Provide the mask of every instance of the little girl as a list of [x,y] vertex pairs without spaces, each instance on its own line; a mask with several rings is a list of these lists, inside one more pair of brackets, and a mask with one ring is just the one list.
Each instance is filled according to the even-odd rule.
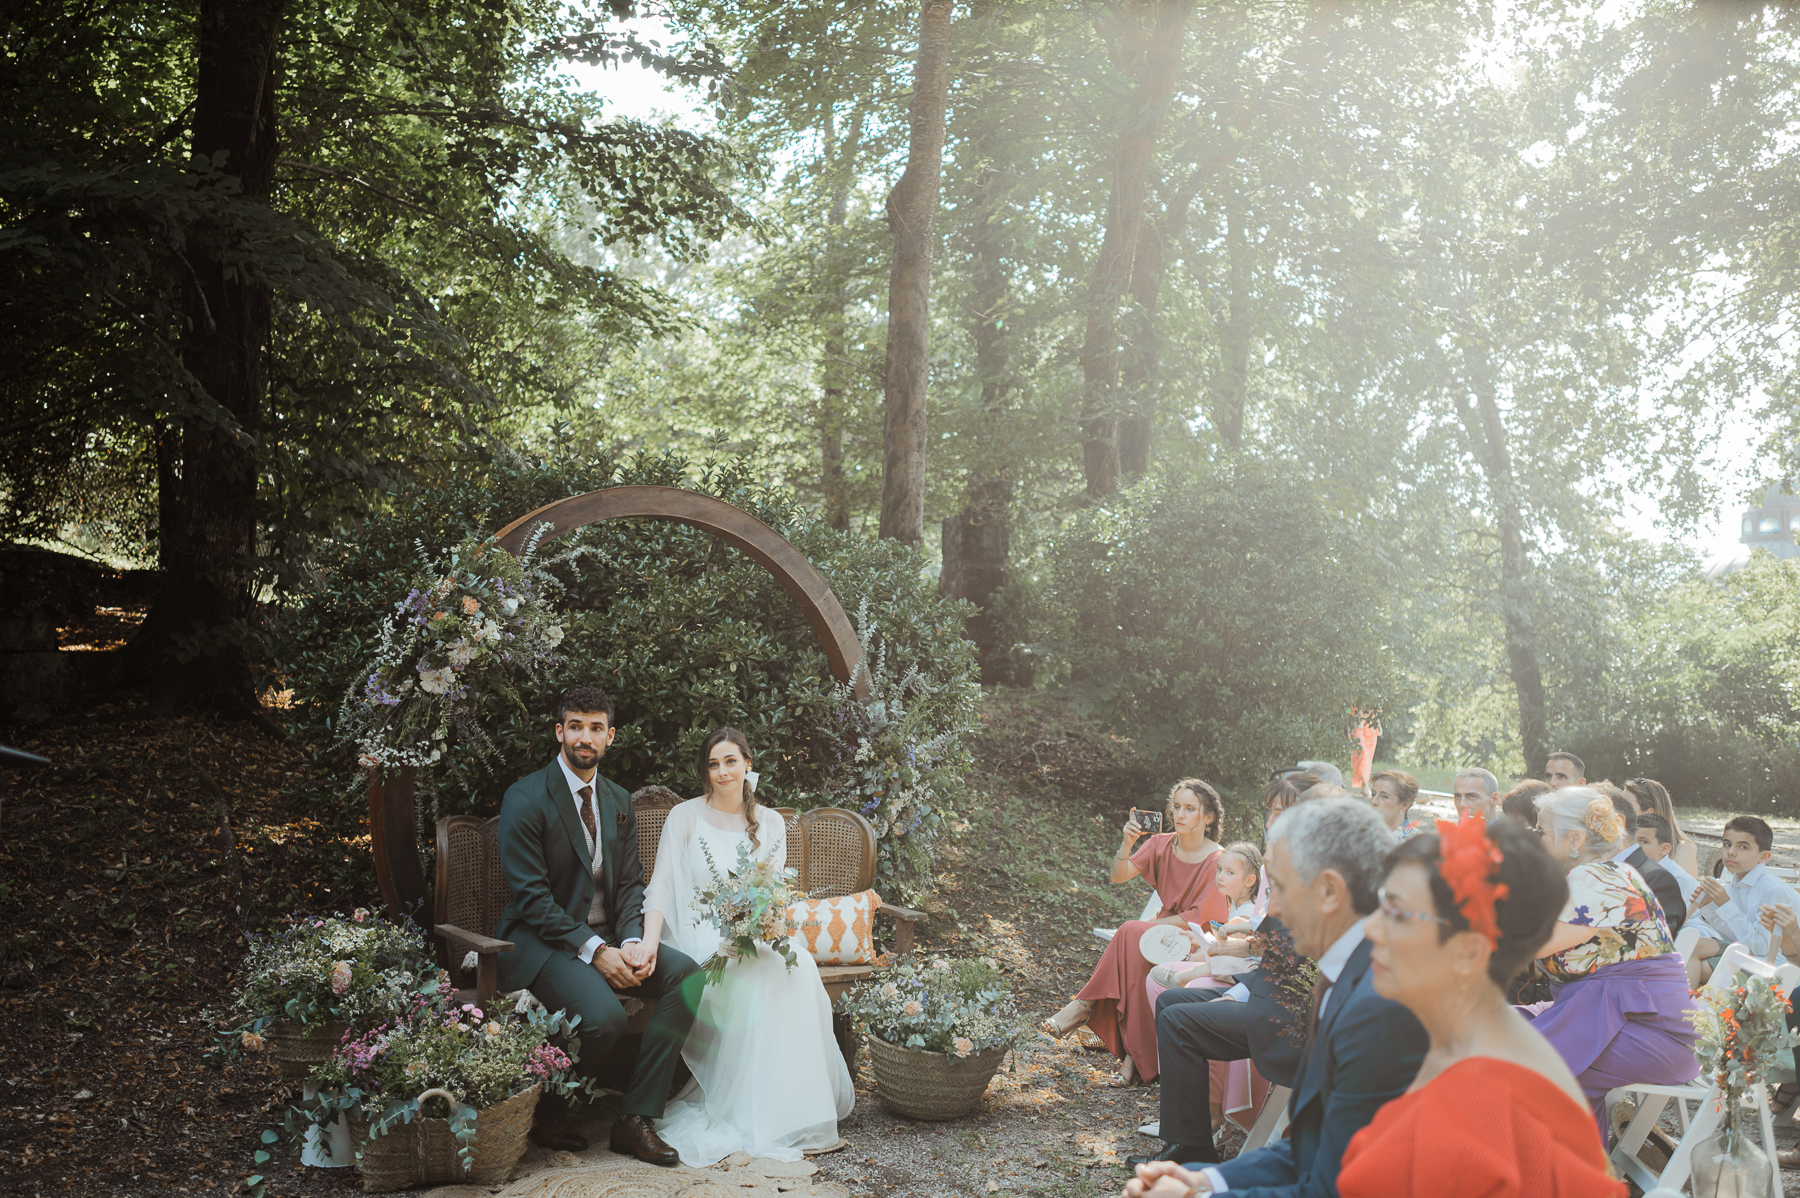
[[[1227,920],[1215,932],[1220,935],[1232,932],[1250,933],[1256,916],[1256,899],[1263,867],[1261,851],[1249,842],[1235,842],[1220,852],[1215,874],[1215,886],[1230,906]],[[1164,987],[1181,987],[1210,975],[1205,951],[1195,936],[1195,949],[1186,960],[1201,963],[1198,968],[1184,969],[1179,966],[1164,966],[1152,971],[1155,982]]]

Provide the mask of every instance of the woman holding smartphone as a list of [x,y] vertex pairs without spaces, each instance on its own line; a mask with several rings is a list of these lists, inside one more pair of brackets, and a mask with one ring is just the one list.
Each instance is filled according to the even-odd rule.
[[1138,947],[1145,930],[1160,923],[1188,930],[1189,923],[1203,924],[1228,918],[1228,903],[1215,884],[1222,803],[1216,791],[1204,781],[1188,777],[1172,786],[1162,820],[1165,830],[1150,834],[1137,810],[1124,824],[1121,846],[1111,862],[1110,881],[1119,885],[1141,876],[1148,880],[1160,899],[1161,913],[1152,921],[1131,920],[1116,930],[1090,980],[1073,1002],[1044,1023],[1045,1030],[1059,1039],[1086,1023],[1120,1062],[1119,1084],[1153,1080],[1157,1074],[1154,1009],[1150,1004],[1144,984],[1151,966]]

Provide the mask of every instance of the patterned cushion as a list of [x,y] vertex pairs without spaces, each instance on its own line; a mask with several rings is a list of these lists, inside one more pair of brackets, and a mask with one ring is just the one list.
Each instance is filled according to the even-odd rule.
[[883,904],[880,896],[872,889],[855,894],[836,898],[806,900],[789,906],[788,911],[793,926],[792,941],[797,948],[802,947],[821,965],[857,965],[873,963],[876,956],[872,933],[873,914]]

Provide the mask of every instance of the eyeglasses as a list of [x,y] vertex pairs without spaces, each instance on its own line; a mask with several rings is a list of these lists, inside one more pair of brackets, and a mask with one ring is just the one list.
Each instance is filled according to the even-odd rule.
[[1394,905],[1389,898],[1385,886],[1378,889],[1378,911],[1388,922],[1395,924],[1417,922],[1445,924],[1447,920],[1433,914],[1405,910]]

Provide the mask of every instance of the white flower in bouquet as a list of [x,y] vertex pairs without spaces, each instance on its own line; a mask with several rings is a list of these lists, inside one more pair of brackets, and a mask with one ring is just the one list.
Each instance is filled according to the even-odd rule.
[[351,962],[341,960],[333,963],[330,974],[330,983],[332,992],[340,996],[346,994],[350,988],[353,976]]
[[551,625],[545,632],[546,641],[553,648],[560,645],[565,636],[565,631],[561,625]]
[[477,651],[465,640],[459,640],[448,647],[448,659],[451,667],[456,668],[466,667],[475,657]]
[[445,694],[454,686],[454,672],[448,668],[421,668],[419,682],[421,689],[430,694]]

